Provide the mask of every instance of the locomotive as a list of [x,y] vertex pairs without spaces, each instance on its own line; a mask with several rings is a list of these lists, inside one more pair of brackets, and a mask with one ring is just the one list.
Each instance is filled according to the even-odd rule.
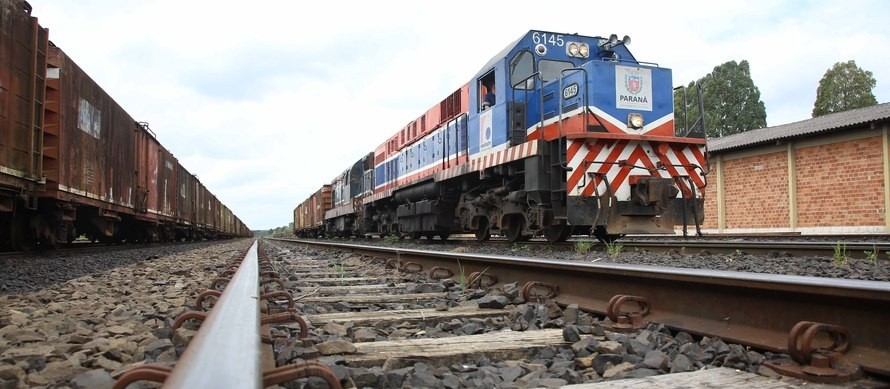
[[94,241],[113,242],[142,242],[251,236],[250,230],[162,145],[146,123],[136,121],[63,51],[49,40],[48,30],[41,26],[28,3],[18,0],[0,0],[0,143],[0,245],[14,249],[53,248],[82,236]]
[[293,210],[295,236],[360,236],[372,234],[446,239],[454,233],[473,234],[481,242],[498,233],[512,243],[542,234],[549,242],[563,241],[573,234],[589,234],[606,243],[626,234],[653,233],[674,233],[677,226],[698,228],[703,221],[703,195],[708,171],[706,141],[703,131],[675,135],[671,70],[653,63],[638,61],[628,49],[630,37],[595,37],[530,30],[489,60],[472,79],[398,131]]

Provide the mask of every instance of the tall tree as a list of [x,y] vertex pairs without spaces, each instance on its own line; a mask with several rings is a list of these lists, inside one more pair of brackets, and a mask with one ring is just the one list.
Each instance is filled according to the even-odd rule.
[[706,134],[709,138],[726,136],[766,126],[766,116],[765,105],[760,99],[760,92],[751,78],[749,64],[745,59],[740,62],[730,61],[715,67],[711,73],[696,81],[691,82],[687,88],[678,90],[674,93],[676,125],[681,136],[689,130],[685,128],[688,119],[690,127],[699,116],[698,99],[696,88],[698,84],[702,85],[702,101],[704,105]]
[[853,59],[846,62],[835,63],[824,75],[819,83],[812,116],[816,117],[842,111],[876,105],[877,101],[872,91],[876,85],[876,81],[871,71],[867,71],[858,67]]

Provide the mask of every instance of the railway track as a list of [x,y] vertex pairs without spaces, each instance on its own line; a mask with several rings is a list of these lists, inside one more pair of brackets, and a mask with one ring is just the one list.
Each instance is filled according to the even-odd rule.
[[[417,282],[406,282],[410,274],[434,273],[434,278],[447,276],[457,280],[477,277],[480,284],[523,285],[523,299],[562,308],[605,318],[601,325],[609,331],[652,331],[654,323],[678,332],[723,339],[768,352],[787,352],[790,328],[814,329],[805,333],[838,336],[844,341],[833,348],[849,348],[842,360],[860,366],[867,376],[885,379],[890,371],[885,332],[890,288],[886,283],[843,280],[815,280],[804,277],[746,275],[626,266],[601,266],[544,261],[337,244],[325,245],[353,253],[345,256],[321,251],[326,260],[296,256],[287,267],[289,286],[306,318],[315,347],[302,348],[293,343],[278,346],[292,357],[315,359],[337,366],[349,366],[350,374],[337,367],[338,377],[347,381],[400,379],[417,386],[430,376],[423,374],[438,362],[448,366],[486,358],[518,359],[541,358],[540,350],[559,350],[570,345],[563,330],[517,331],[475,334],[468,338],[422,339],[423,328],[411,323],[445,323],[462,328],[474,322],[508,326],[511,311],[483,309],[473,304],[460,306],[448,289],[416,293]],[[798,344],[810,360],[821,360],[823,351],[814,352],[815,344]],[[330,342],[337,343],[338,334],[351,340],[345,352],[332,352]],[[769,359],[779,369],[804,369],[787,359]],[[359,368],[371,369],[369,375],[352,375]],[[855,371],[840,370],[837,376],[854,375]],[[448,377],[454,374],[438,371],[432,376]],[[410,369],[411,374],[382,373]],[[377,271],[366,264],[371,260],[378,263]],[[867,381],[866,387],[880,385],[880,381]],[[796,359],[801,357],[799,350],[791,353]],[[285,249],[285,256],[299,249]],[[425,360],[420,370],[414,365]],[[383,323],[399,323],[395,328]],[[279,360],[289,359],[279,352]]]
[[[849,362],[860,365],[866,373],[890,377],[890,339],[885,331],[890,326],[890,283],[878,282],[767,275],[623,265],[603,265],[437,252],[329,243],[323,244],[370,258],[385,258],[390,265],[413,271],[427,272],[434,268],[445,273],[457,274],[459,267],[466,275],[477,272],[504,282],[532,283],[534,290],[541,290],[561,306],[578,305],[582,310],[621,321],[662,323],[674,330],[715,337],[772,352],[788,352],[789,332],[800,322],[824,323],[834,330],[830,335],[843,337],[852,345],[844,357]],[[643,302],[645,314],[638,317],[632,314],[630,319],[615,313],[623,308],[614,306],[615,299]],[[305,244],[322,244],[314,241]]]
[[[782,256],[815,256],[832,257],[841,252],[848,258],[866,259],[870,252],[890,253],[890,242],[886,236],[861,236],[857,235],[839,236],[807,237],[778,235],[773,236],[727,235],[723,236],[693,237],[685,239],[674,236],[638,236],[626,237],[617,242],[625,251],[636,251],[723,254],[736,254],[743,253],[755,255]],[[434,250],[443,245],[453,244],[472,245],[498,245],[510,247],[546,247],[556,250],[568,251],[577,249],[580,244],[590,244],[594,247],[604,248],[605,244],[589,239],[578,238],[563,242],[552,244],[540,239],[511,243],[494,236],[490,241],[479,243],[473,237],[450,237],[448,241],[420,239],[402,241],[428,245]],[[377,239],[356,240],[330,239],[335,242],[380,245],[384,241]],[[326,241],[322,240],[301,239],[305,241]]]
[[[707,384],[722,387],[872,388],[884,386],[890,371],[886,330],[890,283],[823,279],[608,264],[604,265],[511,257],[311,242],[295,243],[263,240],[259,266],[246,266],[250,253],[238,268],[231,266],[191,306],[203,308],[214,295],[217,299],[210,312],[181,314],[174,327],[195,318],[205,321],[174,368],[147,365],[130,371],[118,380],[118,388],[135,379],[150,377],[170,387],[186,382],[203,387],[238,383],[238,387],[257,387],[296,379],[311,387],[558,387],[574,383],[576,388],[623,387],[670,387]],[[234,352],[242,361],[234,364],[212,360]],[[831,386],[785,377],[778,379],[777,371],[823,383],[838,383]],[[255,322],[238,319],[251,311],[262,312]],[[253,281],[241,284],[249,270]],[[257,300],[257,285],[263,286]],[[256,334],[262,342],[251,341]]]

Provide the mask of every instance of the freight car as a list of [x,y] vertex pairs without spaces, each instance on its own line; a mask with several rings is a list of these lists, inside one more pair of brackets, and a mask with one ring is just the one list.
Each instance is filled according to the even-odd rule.
[[325,230],[324,217],[326,212],[332,208],[331,185],[323,185],[319,190],[294,209],[294,217],[293,232],[295,236],[304,237],[320,237],[325,235]]
[[[328,235],[376,234],[447,239],[451,233],[472,233],[482,242],[497,232],[513,242],[541,234],[550,242],[564,241],[572,234],[590,234],[605,242],[630,233],[673,233],[676,227],[695,225],[696,231],[703,220],[703,190],[708,172],[705,133],[699,130],[680,136],[675,135],[671,71],[656,64],[638,61],[627,47],[631,39],[593,37],[531,30],[489,60],[469,82],[396,132],[373,151],[373,169],[357,170],[368,157],[364,157],[349,170],[350,177],[365,176],[363,189],[350,188],[353,208],[325,214]],[[350,215],[358,222],[352,225],[337,221]]]
[[92,240],[111,242],[148,242],[161,240],[214,238],[249,235],[249,230],[161,145],[147,124],[136,121],[120,106],[67,55],[49,42],[47,30],[40,26],[27,3],[9,0],[0,0],[0,62],[3,66],[0,75],[0,123],[3,127],[2,151],[0,159],[0,237],[4,244],[19,249],[27,249],[39,244],[49,248],[83,235]]

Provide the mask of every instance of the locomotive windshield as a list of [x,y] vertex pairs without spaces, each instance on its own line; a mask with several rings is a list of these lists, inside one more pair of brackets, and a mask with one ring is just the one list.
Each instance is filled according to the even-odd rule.
[[516,54],[510,63],[510,85],[517,89],[531,89],[534,87],[533,80],[528,80],[525,85],[519,85],[525,80],[534,73],[534,63],[533,54],[528,51],[523,51]]
[[572,62],[565,61],[542,59],[538,63],[539,70],[543,82],[548,82],[559,78],[562,70],[576,67]]
[[[510,84],[517,89],[534,89],[534,80],[528,79],[534,72],[534,62],[533,53],[526,51],[522,51],[514,56],[513,60],[510,63]],[[546,59],[542,59],[538,61],[538,70],[540,73],[540,77],[543,82],[548,82],[559,78],[563,70],[575,67],[576,65],[569,61]],[[525,84],[521,84],[523,80],[527,80]]]

